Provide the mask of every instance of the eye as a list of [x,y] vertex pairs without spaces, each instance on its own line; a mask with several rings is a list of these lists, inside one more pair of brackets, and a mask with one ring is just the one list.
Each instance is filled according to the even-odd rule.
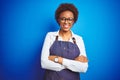
[[67,19],[64,17],[59,19],[65,21]]
[[68,18],[69,21],[73,21],[75,19],[73,18]]
[[63,23],[67,21],[68,23],[72,23],[74,20],[75,19],[71,17],[69,18],[61,17],[63,18],[59,18],[62,23],[63,21]]

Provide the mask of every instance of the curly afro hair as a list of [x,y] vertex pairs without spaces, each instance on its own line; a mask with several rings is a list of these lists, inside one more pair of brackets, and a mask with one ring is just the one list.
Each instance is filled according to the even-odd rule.
[[73,4],[69,3],[63,3],[61,4],[60,4],[55,13],[55,18],[58,24],[59,24],[59,17],[62,12],[67,11],[71,11],[73,13],[74,17],[74,23],[77,21],[78,17],[78,10],[77,9]]

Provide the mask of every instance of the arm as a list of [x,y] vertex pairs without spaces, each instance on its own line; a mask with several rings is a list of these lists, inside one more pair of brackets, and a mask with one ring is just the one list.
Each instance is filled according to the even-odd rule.
[[[87,58],[86,55],[84,43],[82,39],[82,38],[77,36],[76,39],[76,43],[78,46],[80,50],[80,55],[76,58],[74,59],[76,60],[63,59],[63,65],[67,68],[73,71],[78,72],[86,72],[88,67],[88,62],[86,58]],[[82,60],[83,59],[86,61],[82,62]],[[80,56],[85,56],[83,57]],[[79,59],[80,59],[80,60],[79,61]]]
[[[81,54],[76,58],[73,60],[68,59],[64,58],[58,56],[59,61],[57,62],[60,64],[64,65],[65,67],[66,68],[71,70],[75,72],[86,72],[88,67],[88,61],[86,56],[84,44],[82,39],[81,38],[77,40],[78,42],[77,43],[79,44],[77,44],[80,49]],[[53,56],[49,56],[49,59],[52,61],[54,61],[54,58],[57,56],[51,55]]]
[[[67,68],[75,72],[86,72],[88,67],[88,62],[85,49],[84,43],[82,38],[80,37],[76,37],[76,43],[78,46],[80,50],[80,55],[76,58],[74,59],[76,60],[71,60],[63,58],[63,65]],[[83,60],[83,61],[82,62],[82,60]]]
[[88,61],[86,57],[82,55],[77,57],[75,60],[72,60],[64,58],[57,56],[51,55],[53,56],[49,56],[49,60],[53,61],[54,62],[55,57],[58,57],[58,63],[64,65],[65,67],[66,68],[67,68],[75,72],[86,72],[87,71],[88,63],[87,64]]
[[49,54],[49,49],[52,43],[51,43],[53,38],[51,38],[51,34],[49,32],[46,36],[46,38],[45,38],[42,50],[41,57],[41,64],[42,68],[56,71],[59,71],[65,68],[64,66],[58,63],[56,63],[48,59],[50,52]]

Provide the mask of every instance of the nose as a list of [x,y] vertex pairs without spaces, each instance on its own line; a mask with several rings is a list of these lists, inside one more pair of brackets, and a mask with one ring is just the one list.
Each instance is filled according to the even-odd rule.
[[65,23],[69,23],[67,19],[66,18]]

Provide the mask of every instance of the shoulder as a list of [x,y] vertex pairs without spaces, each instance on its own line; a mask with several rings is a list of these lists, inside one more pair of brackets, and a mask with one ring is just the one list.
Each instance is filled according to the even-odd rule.
[[53,31],[55,32],[49,32],[46,34],[46,38],[51,38],[51,39],[56,37],[57,35],[57,31]]
[[56,35],[57,33],[57,31],[53,31],[55,32],[48,32],[47,35]]

